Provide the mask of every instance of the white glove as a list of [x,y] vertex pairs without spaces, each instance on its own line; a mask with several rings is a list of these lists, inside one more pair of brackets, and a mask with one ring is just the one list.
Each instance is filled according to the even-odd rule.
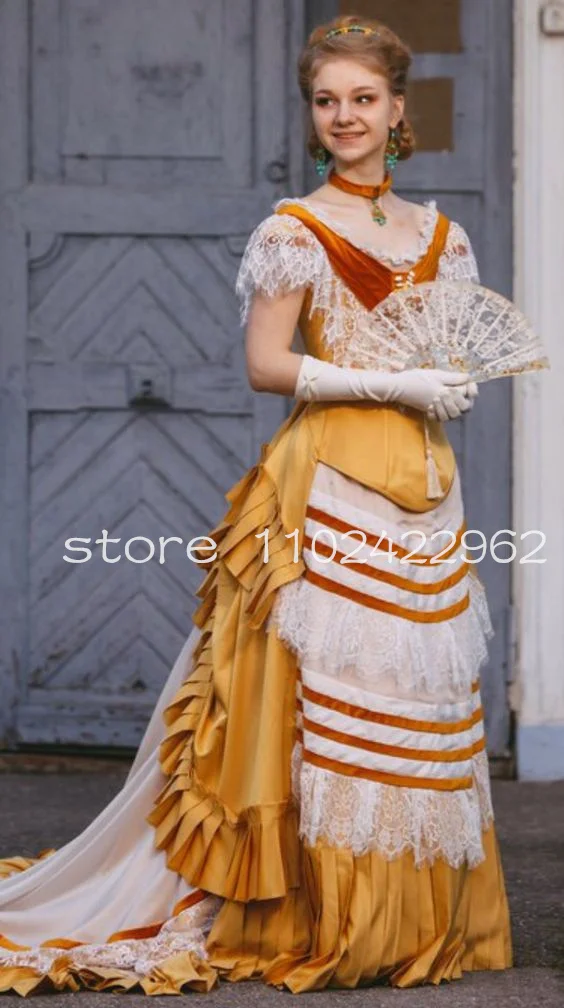
[[[467,412],[473,407],[475,398],[478,394],[478,386],[476,382],[470,381],[464,386],[458,386],[456,391],[461,391],[464,396],[468,398],[468,402],[466,406],[461,412]],[[437,402],[429,407],[426,414],[433,419],[441,421],[445,421],[454,418],[449,416],[442,402]]]
[[463,372],[454,372],[438,369],[417,368],[398,372],[388,372],[371,369],[361,369],[339,366],[305,354],[302,359],[294,393],[295,398],[309,400],[344,400],[369,399],[385,403],[397,402],[426,411],[433,405],[443,406],[449,418],[453,419],[470,406],[469,401],[460,389],[452,387],[468,384],[468,375]]

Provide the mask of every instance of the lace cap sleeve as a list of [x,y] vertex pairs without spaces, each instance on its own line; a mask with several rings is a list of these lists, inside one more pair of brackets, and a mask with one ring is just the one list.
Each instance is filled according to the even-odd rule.
[[457,221],[451,221],[444,250],[441,255],[439,261],[438,278],[443,279],[468,281],[479,283],[479,272],[475,256],[467,232]]
[[236,281],[235,291],[240,303],[240,316],[242,324],[246,322],[251,302],[256,291],[272,297],[312,284],[320,272],[322,247],[313,234],[296,218],[289,215],[272,214],[261,222],[251,234],[242,257]]

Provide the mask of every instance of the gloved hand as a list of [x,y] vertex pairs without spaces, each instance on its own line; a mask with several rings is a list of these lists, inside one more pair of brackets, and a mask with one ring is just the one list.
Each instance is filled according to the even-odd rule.
[[359,369],[339,366],[305,354],[302,359],[294,393],[295,398],[309,400],[373,400],[384,403],[398,402],[426,412],[431,406],[443,407],[449,419],[453,419],[470,406],[469,401],[458,386],[467,385],[468,375],[463,372],[454,372],[438,369],[418,368],[395,372],[380,371],[375,369]]
[[[456,391],[460,391],[468,400],[467,405],[460,412],[467,412],[473,407],[475,398],[478,394],[478,386],[476,382],[470,381],[464,386],[458,386]],[[427,411],[427,415],[433,419],[441,421],[456,418],[449,416],[442,402],[438,402],[430,406]],[[461,415],[457,412],[456,416]]]

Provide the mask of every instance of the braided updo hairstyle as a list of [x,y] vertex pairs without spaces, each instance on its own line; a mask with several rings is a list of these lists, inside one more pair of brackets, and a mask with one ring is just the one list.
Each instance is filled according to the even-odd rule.
[[[308,106],[309,118],[308,152],[314,159],[320,143],[315,133],[311,113],[312,87],[313,80],[320,66],[326,59],[338,57],[353,59],[373,72],[380,73],[387,79],[390,91],[395,96],[405,96],[408,73],[412,58],[410,49],[391,29],[374,20],[351,15],[338,17],[313,29],[298,60],[298,80],[301,93]],[[416,146],[414,132],[405,114],[395,128],[399,146],[398,160],[405,160],[414,153]],[[360,25],[372,28],[376,34],[356,32],[343,33],[326,38],[326,33],[332,29],[349,27],[353,25]]]

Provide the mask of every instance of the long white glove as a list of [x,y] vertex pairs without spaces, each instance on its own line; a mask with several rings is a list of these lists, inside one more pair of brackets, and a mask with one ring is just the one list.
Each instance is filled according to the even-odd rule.
[[453,419],[471,407],[471,402],[466,397],[462,389],[454,386],[464,386],[468,381],[468,375],[463,372],[418,368],[395,372],[387,372],[374,369],[361,369],[339,366],[305,354],[302,359],[294,393],[295,398],[309,400],[344,400],[369,399],[384,403],[397,402],[425,411],[434,406],[443,407],[449,419]]
[[[473,407],[475,398],[478,394],[478,387],[477,383],[473,381],[469,381],[465,386],[457,386],[464,395],[468,397],[468,405],[463,412],[467,412]],[[439,401],[430,406],[427,411],[428,416],[436,420],[444,421],[454,418],[449,416],[442,402]]]

